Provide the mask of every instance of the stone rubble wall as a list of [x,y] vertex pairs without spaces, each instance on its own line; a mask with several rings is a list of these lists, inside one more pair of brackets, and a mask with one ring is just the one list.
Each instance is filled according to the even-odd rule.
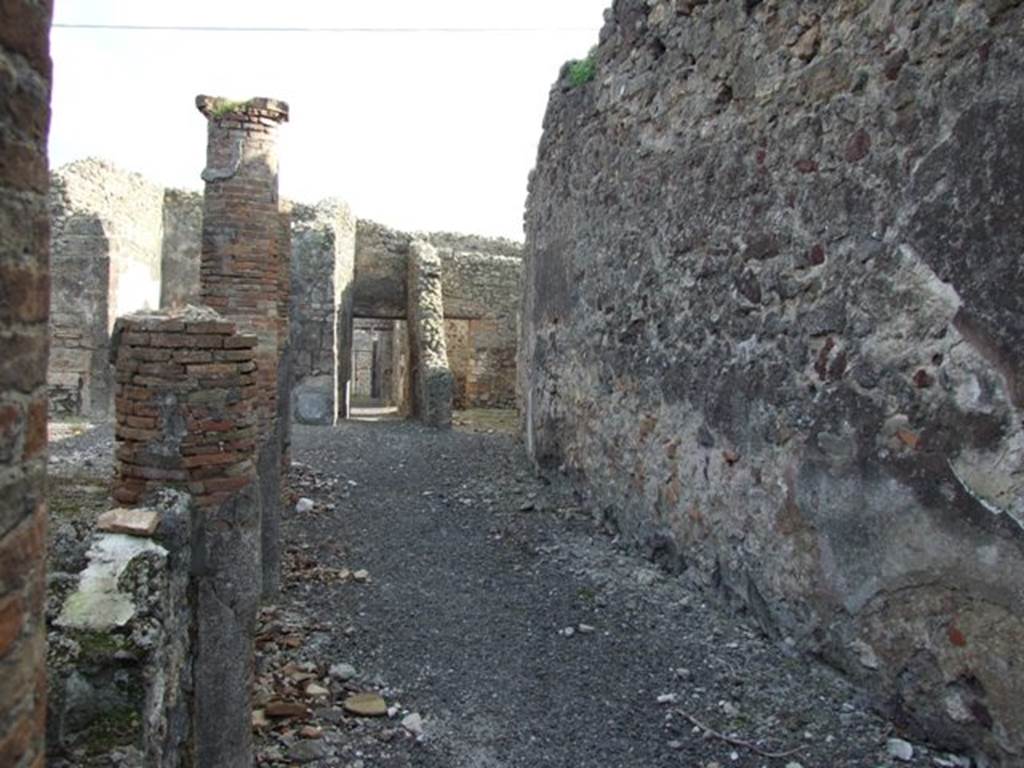
[[445,327],[452,332],[450,365],[456,380],[457,407],[514,407],[516,403],[516,349],[518,334],[517,323],[522,286],[521,246],[508,240],[444,233],[411,234],[395,231],[373,222],[360,220],[357,226],[354,296],[356,317],[373,318],[404,318],[406,313],[407,263],[410,242],[417,236],[437,248],[442,264]]
[[469,320],[453,318],[445,318],[443,324],[447,355],[453,378],[453,407],[457,409],[467,409],[467,386],[472,364],[470,338]]
[[0,765],[22,768],[43,766],[46,699],[45,649],[46,633],[44,610],[45,596],[47,397],[49,242],[47,148],[51,75],[48,38],[53,3],[13,0],[2,5],[0,31],[0,235],[0,504]]
[[516,406],[516,349],[518,337],[517,323],[522,291],[522,260],[511,256],[441,250],[442,276],[446,328],[463,330],[461,339],[449,338],[456,349],[461,341],[466,347],[465,354],[452,354],[452,370],[457,382],[457,408],[486,407],[512,408]]
[[407,279],[409,246],[412,239],[410,234],[397,231],[371,221],[358,220],[356,226],[354,280],[353,292],[354,300],[353,312],[355,317],[368,318],[405,318],[407,309]]
[[161,251],[162,266],[161,271],[160,308],[174,308],[200,303],[200,248],[202,225],[202,195],[197,192],[169,188],[164,190]]
[[393,329],[391,345],[391,359],[387,366],[391,372],[390,381],[385,385],[388,392],[387,401],[396,408],[398,413],[403,416],[408,415],[410,409],[409,398],[410,394],[409,383],[409,358],[408,325],[406,321],[396,320],[393,324]]
[[355,219],[346,203],[330,200],[312,206],[294,205],[292,211],[291,277],[293,285],[291,294],[290,329],[295,381],[293,414],[300,423],[334,424],[339,416],[344,416],[345,386],[350,377],[345,352],[352,347],[348,336],[352,313],[352,282],[355,254]]
[[444,332],[441,261],[434,247],[422,241],[415,240],[410,245],[408,261],[408,328],[410,359],[409,374],[411,393],[411,414],[429,426],[446,427],[451,426],[453,391],[453,379],[448,360]]
[[[107,361],[110,329],[116,315],[142,309],[181,307],[202,302],[200,283],[204,195],[197,192],[163,188],[101,160],[88,159],[68,165],[53,173],[51,202],[56,270],[52,288],[53,307],[60,307],[52,319],[52,359],[49,382],[52,412],[68,415],[101,416],[110,412],[112,381]],[[302,423],[330,424],[344,415],[351,381],[352,317],[405,319],[407,262],[411,235],[355,218],[345,203],[328,199],[311,206],[281,202],[279,207],[291,209],[290,281],[294,283],[288,309],[294,385],[292,413]],[[521,283],[521,246],[506,239],[440,232],[422,235],[441,251],[448,318],[489,319],[484,333],[471,335],[472,355],[457,372],[460,381],[477,380],[460,391],[481,393],[462,402],[469,407],[514,405],[516,321]],[[230,145],[221,161],[231,163]]]
[[49,374],[52,408],[57,413],[101,415],[110,413],[112,384],[107,358],[110,331],[117,316],[141,309],[157,309],[161,293],[161,246],[164,191],[137,174],[124,172],[103,161],[88,158],[63,167],[52,174],[50,200],[52,234],[51,260],[52,266],[51,360]]
[[569,471],[594,506],[665,567],[722,591],[757,616],[764,628],[828,659],[874,692],[875,700],[941,745],[972,746],[1004,766],[1024,760],[1024,409],[1024,217],[1024,8],[1018,0],[938,0],[930,3],[616,0],[600,36],[594,80],[574,87],[567,67],[552,91],[528,201],[522,348],[527,445],[536,461]]
[[76,765],[96,765],[119,753],[121,764],[173,768],[191,765],[194,708],[192,675],[194,647],[195,602],[191,579],[191,525],[194,512],[188,495],[163,489],[131,513],[158,515],[159,523],[151,538],[103,531],[93,535],[86,566],[76,580],[76,586],[63,600],[48,640],[49,706],[47,729],[47,753],[51,759],[60,757]]
[[520,294],[522,246],[505,239],[447,233],[407,233],[391,229],[372,221],[359,219],[356,227],[354,305],[355,317],[400,319],[406,317],[407,265],[410,243],[416,238],[432,244],[440,253],[444,268],[446,299],[446,316],[467,318],[489,316],[494,312],[516,314]]
[[454,407],[458,409],[479,408],[517,408],[516,380],[517,376],[517,365],[515,345],[517,337],[516,317],[499,319],[485,318],[475,319],[447,318],[443,321],[450,365],[454,379]]

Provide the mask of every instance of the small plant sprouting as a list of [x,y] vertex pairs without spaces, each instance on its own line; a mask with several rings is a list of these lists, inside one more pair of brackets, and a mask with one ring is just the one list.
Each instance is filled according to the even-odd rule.
[[248,103],[246,100],[222,100],[211,110],[211,114],[216,118],[220,118],[233,112],[237,112]]
[[579,60],[573,60],[569,62],[569,79],[572,87],[578,87],[594,79],[596,75],[596,63],[595,59],[596,47],[591,49],[586,58]]

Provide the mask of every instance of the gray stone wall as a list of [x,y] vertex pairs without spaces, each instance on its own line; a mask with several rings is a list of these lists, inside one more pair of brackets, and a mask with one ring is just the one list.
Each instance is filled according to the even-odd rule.
[[516,403],[516,359],[517,321],[522,288],[521,246],[508,240],[444,233],[411,234],[394,231],[373,222],[359,220],[357,227],[354,294],[356,315],[362,317],[405,318],[409,244],[415,236],[436,247],[440,259],[446,333],[450,333],[451,369],[454,376],[457,407],[514,407]]
[[516,364],[517,324],[522,287],[522,259],[513,256],[441,250],[442,276],[446,328],[459,333],[460,338],[449,337],[454,349],[465,346],[465,354],[459,352],[452,357],[452,369],[456,379],[456,407],[497,407],[510,408],[516,406]]
[[51,258],[53,269],[51,285],[51,353],[48,379],[53,409],[59,412],[103,415],[110,412],[112,383],[107,357],[110,330],[116,317],[139,309],[155,309],[160,301],[163,207],[163,190],[137,174],[125,172],[101,160],[87,159],[63,167],[52,173],[50,203],[52,235]]
[[391,349],[392,354],[390,364],[391,374],[389,402],[396,407],[399,414],[407,414],[410,408],[409,403],[410,392],[408,367],[409,363],[408,326],[407,321],[397,320],[393,324],[393,329]]
[[406,277],[409,246],[414,237],[429,243],[437,249],[443,264],[446,316],[464,318],[490,316],[496,311],[515,316],[520,294],[522,246],[504,239],[446,233],[409,233],[397,231],[368,220],[359,220],[356,227],[355,284],[355,316],[371,318],[404,318],[406,313]]
[[344,411],[346,385],[350,378],[347,350],[351,350],[352,287],[355,253],[355,220],[346,204],[339,201],[323,201],[314,206],[294,205],[292,209],[290,336],[295,381],[294,400],[294,415],[302,423],[333,424]]
[[660,563],[732,596],[756,615],[766,629],[826,657],[875,692],[876,698],[940,744],[975,746],[1006,766],[1024,758],[1024,432],[1021,427],[1024,362],[1024,217],[1024,9],[1018,1],[852,2],[656,2],[617,0],[601,33],[594,80],[573,87],[565,70],[552,92],[528,202],[523,347],[527,444],[537,462],[566,466],[593,504]]
[[162,231],[162,268],[160,292],[160,308],[171,308],[199,303],[199,282],[200,244],[202,225],[202,195],[198,192],[166,188],[164,192]]
[[404,318],[406,314],[406,290],[407,262],[411,235],[393,230],[371,221],[359,220],[356,225],[355,256],[354,313],[356,317],[377,318]]
[[446,316],[466,319],[488,317],[510,320],[514,330],[514,323],[521,299],[522,258],[485,253],[465,252],[439,248],[439,253],[442,263],[442,273]]
[[523,254],[523,244],[501,237],[488,237],[479,235],[445,232],[418,233],[416,236],[426,240],[440,250],[447,250],[456,252],[486,254],[496,256],[502,256],[521,259]]
[[408,329],[410,360],[408,372],[411,390],[411,414],[427,425],[448,428],[451,424],[453,393],[453,382],[447,354],[444,330],[441,262],[434,247],[423,241],[415,240],[411,243],[408,261]]
[[[110,410],[111,374],[107,360],[110,324],[115,316],[139,309],[179,307],[199,303],[203,196],[197,192],[162,188],[102,161],[85,159],[55,173],[51,199],[55,262],[62,266],[53,281],[54,306],[61,308],[52,321],[53,354],[49,380],[52,411],[101,416]],[[369,221],[356,221],[346,203],[327,199],[314,205],[288,204],[292,215],[288,352],[295,383],[291,406],[295,418],[304,423],[330,424],[345,416],[351,379],[352,317],[404,320],[407,310],[407,277],[409,245],[413,236]],[[441,257],[446,317],[474,321],[466,325],[467,353],[458,372],[464,406],[514,406],[516,326],[522,266],[520,245],[504,239],[448,233],[428,233],[421,237],[437,247]],[[405,387],[397,386],[389,402],[398,402]],[[140,274],[147,269],[150,276],[143,289],[139,289]]]
[[453,407],[457,409],[463,409],[468,408],[467,391],[472,365],[472,358],[471,354],[469,320],[454,318],[444,318],[444,333],[449,364],[453,377]]

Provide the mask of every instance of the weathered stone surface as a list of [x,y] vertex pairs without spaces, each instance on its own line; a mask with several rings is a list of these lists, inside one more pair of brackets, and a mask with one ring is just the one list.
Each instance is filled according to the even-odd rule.
[[408,325],[410,360],[409,376],[410,380],[412,414],[429,426],[450,427],[453,396],[453,381],[446,350],[443,322],[443,304],[440,261],[435,248],[424,241],[414,241],[410,246],[408,262]]
[[172,768],[182,766],[190,750],[193,680],[192,676],[194,611],[190,574],[192,509],[188,495],[163,490],[149,499],[147,510],[156,513],[162,521],[154,540],[109,533],[96,534],[89,552],[89,566],[80,574],[78,589],[67,596],[49,641],[48,658],[50,690],[47,750],[54,757],[77,749],[116,748],[138,751],[140,764]]
[[512,407],[516,401],[515,349],[522,270],[521,246],[508,240],[439,232],[411,234],[395,231],[373,222],[361,220],[357,224],[354,285],[354,312],[357,317],[384,319],[406,318],[408,282],[407,278],[410,243],[415,239],[423,240],[437,249],[441,262],[443,309],[457,407]]
[[309,378],[293,390],[294,407],[293,412],[293,418],[300,423],[330,426],[336,421],[336,410],[334,394],[334,376]]
[[343,703],[344,709],[353,714],[366,717],[379,717],[387,714],[387,705],[384,699],[380,695],[370,692],[363,692],[353,694],[346,698]]
[[952,747],[971,746],[1010,766],[1024,754],[1024,511],[1022,406],[1024,141],[1023,6],[947,0],[930,3],[676,3],[617,0],[600,37],[594,81],[574,88],[565,76],[553,89],[528,204],[523,344],[527,444],[537,462],[567,467],[595,506],[609,511],[625,536],[671,567],[741,599],[770,632],[785,633],[846,669],[925,734]]
[[296,205],[292,207],[291,260],[290,334],[294,365],[295,386],[305,391],[320,390],[330,407],[329,416],[317,416],[313,419],[295,414],[302,423],[333,424],[337,418],[346,416],[346,394],[350,378],[352,313],[353,309],[352,285],[355,261],[355,220],[347,204],[329,199],[314,206]]
[[88,159],[62,167],[53,173],[49,201],[53,234],[52,251],[53,275],[49,380],[51,407],[54,412],[78,415],[103,415],[111,413],[113,383],[108,361],[109,336],[116,317],[138,310],[158,308],[161,294],[161,242],[164,190],[137,174],[125,172],[101,160]]
[[160,308],[178,307],[190,304],[198,304],[200,300],[200,251],[202,220],[202,195],[197,192],[166,188],[163,193],[161,255]]
[[47,214],[47,146],[50,86],[49,30],[53,4],[47,0],[11,0],[0,5],[0,255],[0,764],[14,766],[43,765],[46,698],[45,655],[45,574],[46,378],[50,231]]
[[455,404],[457,408],[496,407],[512,408],[516,406],[516,342],[518,331],[517,321],[521,297],[522,260],[517,256],[455,251],[441,251],[445,328],[450,363],[455,383]]
[[148,539],[117,533],[110,533],[98,536],[88,554],[89,565],[80,575],[79,589],[68,597],[61,613],[55,621],[56,625],[64,628],[103,632],[122,627],[136,614],[133,597],[120,589],[119,579],[136,558],[151,552],[162,558],[167,556],[166,550]]
[[446,270],[444,291],[451,292],[451,317],[474,317],[489,316],[495,307],[507,307],[518,298],[517,288],[521,266],[522,248],[518,243],[503,239],[441,232],[423,233],[401,232],[372,221],[360,219],[356,226],[355,259],[354,312],[357,317],[402,319],[406,316],[407,260],[411,242],[418,239],[433,245],[441,255],[442,261],[454,260],[452,268]]

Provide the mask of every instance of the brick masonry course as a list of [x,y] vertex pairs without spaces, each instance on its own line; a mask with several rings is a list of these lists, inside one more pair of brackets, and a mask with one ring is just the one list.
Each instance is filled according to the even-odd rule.
[[286,455],[291,381],[288,372],[289,241],[286,214],[278,195],[277,128],[288,119],[288,105],[271,99],[258,98],[239,103],[200,94],[195,104],[207,120],[208,130],[206,167],[201,176],[206,183],[203,200],[200,293],[203,303],[237,322],[240,330],[257,338],[254,356],[256,369],[252,376],[256,394],[257,466],[262,514],[261,520],[263,589],[267,596],[277,593],[280,578],[279,519],[283,501],[282,464]]
[[[189,307],[169,313],[129,315],[116,320],[112,346],[116,383],[116,435],[114,502],[130,507],[147,502],[159,489],[172,488],[190,495],[193,505],[191,554],[195,581],[194,718],[195,753],[200,765],[248,766],[251,762],[250,683],[252,674],[254,621],[262,589],[262,520],[257,462],[260,439],[259,391],[256,383],[258,338],[237,332],[237,324],[206,308]],[[162,360],[152,362],[155,351]]]
[[46,707],[45,640],[45,571],[46,377],[48,345],[49,238],[47,148],[51,70],[48,45],[52,3],[11,0],[0,7],[0,167],[0,435],[0,765],[16,768],[38,768],[44,765],[44,738]]

